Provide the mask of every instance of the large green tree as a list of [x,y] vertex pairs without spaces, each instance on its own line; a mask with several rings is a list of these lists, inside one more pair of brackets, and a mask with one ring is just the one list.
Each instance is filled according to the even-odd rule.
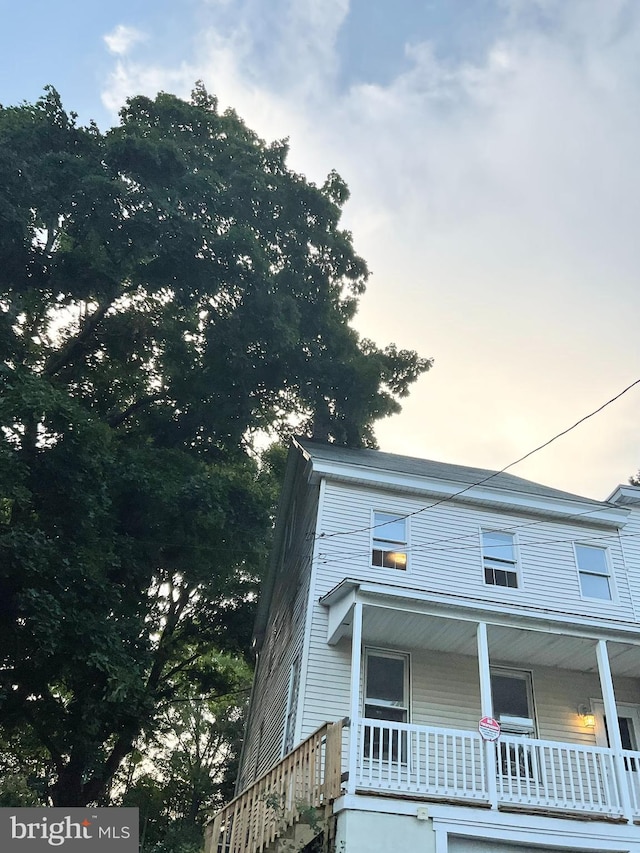
[[351,324],[368,272],[338,220],[348,189],[335,172],[319,188],[288,168],[286,142],[264,143],[232,111],[218,112],[216,100],[198,85],[189,103],[167,94],[129,100],[117,128],[79,127],[52,88],[36,103],[0,109],[0,730],[2,743],[30,743],[44,770],[45,795],[52,804],[69,806],[104,801],[115,773],[140,737],[152,735],[166,702],[229,686],[224,673],[204,664],[212,648],[240,656],[247,649],[253,603],[267,547],[275,493],[273,465],[256,457],[255,437],[282,436],[295,429],[350,446],[372,446],[374,421],[399,409],[398,400],[430,362],[392,345],[383,350],[358,337]]

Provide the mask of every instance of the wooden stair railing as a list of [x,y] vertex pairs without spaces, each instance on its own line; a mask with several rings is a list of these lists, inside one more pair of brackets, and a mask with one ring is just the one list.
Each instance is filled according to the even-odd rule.
[[303,818],[308,821],[315,810],[329,805],[341,793],[341,758],[343,721],[334,723],[325,723],[276,765],[218,812],[205,828],[205,853],[262,853],[279,837]]

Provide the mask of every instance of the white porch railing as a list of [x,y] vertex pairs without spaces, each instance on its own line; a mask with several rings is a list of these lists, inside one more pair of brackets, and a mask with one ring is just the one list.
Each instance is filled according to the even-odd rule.
[[[420,726],[362,718],[357,725],[358,759],[355,775],[357,789],[392,793],[419,794],[434,798],[489,801],[485,745],[477,732]],[[496,784],[499,803],[581,812],[597,815],[618,816],[622,815],[622,805],[616,777],[613,752],[605,748],[503,736],[496,746]],[[625,753],[625,768],[634,813],[640,814],[640,753]]]
[[613,754],[609,749],[546,741],[503,736],[499,740],[497,751],[498,761],[497,784],[498,798],[501,802],[610,815],[621,815],[621,803],[615,773]]
[[356,787],[396,792],[426,793],[448,798],[486,799],[483,744],[478,734],[471,732],[364,719],[359,722],[358,733],[359,745]]
[[624,750],[623,752],[624,774],[626,778],[630,796],[631,805],[636,819],[640,817],[640,752],[635,752]]

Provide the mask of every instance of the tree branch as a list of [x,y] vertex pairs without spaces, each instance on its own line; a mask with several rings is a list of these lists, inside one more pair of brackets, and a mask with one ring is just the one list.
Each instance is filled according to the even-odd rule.
[[50,377],[56,374],[59,370],[70,362],[77,352],[93,333],[106,314],[112,303],[110,302],[97,308],[90,317],[88,317],[77,336],[69,341],[62,349],[51,356],[48,360],[43,371],[44,375]]
[[164,399],[166,399],[165,395],[160,393],[147,395],[134,402],[121,412],[116,412],[107,416],[107,423],[110,427],[115,428],[121,424],[137,411],[149,404],[149,403]]

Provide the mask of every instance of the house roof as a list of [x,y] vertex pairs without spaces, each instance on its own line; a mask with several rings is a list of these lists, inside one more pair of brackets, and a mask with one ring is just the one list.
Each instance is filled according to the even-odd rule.
[[511,493],[515,492],[546,499],[578,502],[582,504],[611,508],[612,504],[605,501],[599,501],[554,488],[506,473],[501,473],[490,470],[417,458],[368,449],[353,449],[330,444],[318,444],[302,438],[295,441],[308,454],[312,461],[332,463],[377,470],[390,473],[410,475],[430,480],[439,480],[464,486],[485,485],[489,488]]

